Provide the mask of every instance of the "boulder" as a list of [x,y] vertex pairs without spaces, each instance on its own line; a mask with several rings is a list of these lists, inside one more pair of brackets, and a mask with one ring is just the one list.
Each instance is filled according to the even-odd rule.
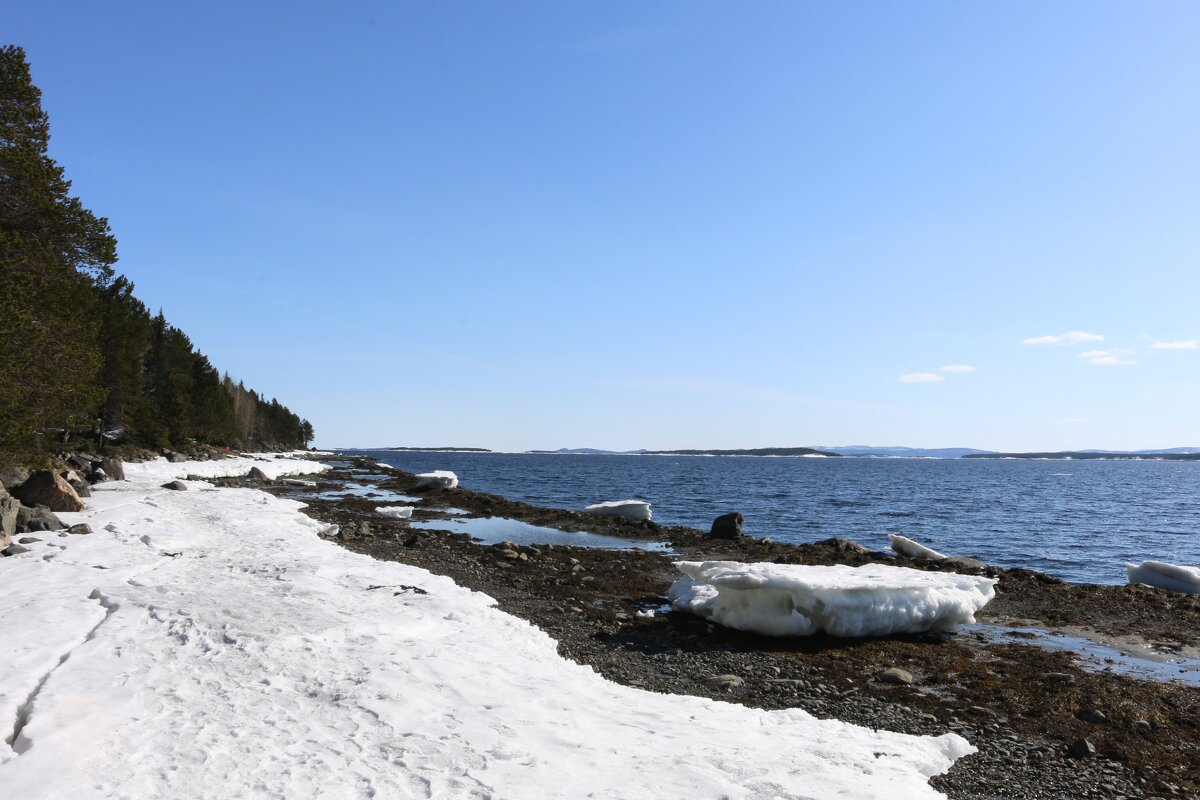
[[86,479],[89,484],[94,484],[103,482],[108,480],[108,476],[102,468],[98,467],[87,474]]
[[172,490],[181,491],[187,490],[186,484],[179,480],[173,480],[161,485],[161,488]]
[[93,533],[93,531],[89,524],[83,523],[80,523],[72,526],[67,531],[68,534],[85,535]]
[[19,544],[10,544],[2,550],[0,550],[0,554],[6,557],[28,552],[29,549]]
[[2,484],[10,489],[23,483],[30,477],[31,471],[24,467],[15,467],[0,471],[0,484]]
[[76,492],[80,498],[85,498],[93,496],[89,485],[86,481],[81,480],[69,483]]
[[41,470],[32,474],[30,478],[12,491],[12,495],[27,505],[44,505],[53,511],[74,512],[83,511],[84,505],[78,495],[69,483],[56,473],[48,470]]
[[713,522],[708,537],[716,539],[736,539],[741,536],[744,518],[740,512],[732,512],[717,517]]
[[168,462],[175,463],[185,462],[188,458],[184,454],[173,451],[165,451],[164,455]]
[[268,477],[259,467],[251,467],[246,477],[250,480],[260,482],[270,482]]
[[21,506],[20,501],[12,496],[0,484],[0,546],[6,546],[11,540],[12,535],[17,532],[17,520]]
[[101,468],[110,480],[125,480],[125,475],[121,461],[110,457],[106,457],[101,460]]

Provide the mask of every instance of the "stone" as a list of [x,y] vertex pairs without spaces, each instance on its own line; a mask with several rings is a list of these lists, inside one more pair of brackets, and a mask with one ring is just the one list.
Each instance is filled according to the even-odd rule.
[[727,692],[744,684],[744,680],[738,676],[730,674],[709,676],[705,681],[711,687]]
[[1086,759],[1096,754],[1096,748],[1088,739],[1084,738],[1075,741],[1070,745],[1067,752],[1070,757],[1078,759]]
[[24,536],[17,540],[19,544],[29,544],[41,542],[42,540],[36,537],[30,536]]
[[261,482],[269,482],[269,478],[262,470],[257,467],[251,467],[246,477],[250,480]]
[[188,459],[184,454],[173,451],[165,451],[164,454],[169,463],[178,463],[186,461]]
[[85,535],[93,533],[92,527],[85,523],[80,523],[69,527],[66,533],[80,535]]
[[1055,672],[1049,672],[1042,675],[1042,680],[1047,683],[1056,684],[1071,685],[1075,683],[1075,677],[1067,673]]
[[19,544],[10,544],[1,551],[0,554],[6,557],[28,552],[28,548],[24,547]]
[[88,472],[91,468],[91,459],[83,454],[76,453],[67,457],[66,461],[73,467],[83,472]]
[[0,547],[8,545],[12,536],[17,530],[17,522],[21,504],[19,500],[11,496],[4,487],[0,484]]
[[26,531],[32,532],[41,531],[54,531],[66,529],[68,526],[59,519],[55,514],[45,507],[41,507],[32,510],[32,515],[25,526]]
[[101,460],[101,468],[110,480],[126,480],[123,468],[122,462],[114,458],[106,457]]
[[72,488],[76,491],[77,495],[81,498],[91,497],[92,493],[89,484],[83,480],[71,483]]
[[1138,719],[1133,722],[1132,725],[1134,732],[1143,737],[1148,737],[1152,735],[1153,727],[1151,723],[1144,719]]
[[31,472],[28,468],[22,467],[14,467],[9,469],[0,470],[0,484],[10,489],[23,483],[30,477]]
[[915,682],[912,674],[906,670],[894,667],[885,670],[878,676],[881,682],[899,685],[911,685]]
[[741,536],[745,517],[740,512],[732,512],[716,517],[713,522],[708,537],[716,539],[736,539]]
[[162,484],[161,488],[172,490],[181,491],[187,490],[187,486],[180,480],[175,480]]
[[41,470],[36,472],[25,482],[11,491],[12,495],[27,505],[33,506],[40,504],[45,505],[52,511],[74,512],[83,511],[84,505],[78,495],[68,482],[54,472],[47,470]]
[[1086,708],[1077,712],[1076,719],[1093,724],[1106,724],[1110,719],[1102,712],[1096,709]]
[[941,560],[940,563],[953,566],[972,569],[987,569],[986,563],[980,560],[964,556],[951,556]]
[[89,484],[94,484],[104,482],[109,478],[102,468],[95,468],[86,477]]

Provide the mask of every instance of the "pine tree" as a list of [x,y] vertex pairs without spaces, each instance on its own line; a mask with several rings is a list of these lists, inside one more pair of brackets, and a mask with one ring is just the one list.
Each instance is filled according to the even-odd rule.
[[88,426],[102,397],[97,375],[99,369],[97,289],[111,281],[117,246],[105,219],[96,217],[71,195],[62,169],[48,156],[49,124],[21,47],[0,46],[0,376],[0,451],[11,457],[35,451],[42,437]]

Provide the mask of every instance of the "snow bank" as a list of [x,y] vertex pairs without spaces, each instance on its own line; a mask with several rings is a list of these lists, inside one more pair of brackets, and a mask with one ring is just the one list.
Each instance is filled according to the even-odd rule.
[[127,481],[163,482],[192,476],[199,478],[244,477],[252,467],[258,467],[271,481],[287,476],[323,473],[331,469],[328,465],[313,461],[273,453],[269,454],[252,454],[208,461],[187,461],[172,463],[161,457],[144,463],[124,463],[124,468]]
[[592,515],[622,517],[642,521],[651,520],[651,504],[645,501],[633,500],[623,500],[621,501],[608,501],[587,506],[584,511]]
[[401,519],[410,519],[415,508],[411,506],[386,506],[375,508],[375,512],[385,516]]
[[1138,565],[1126,562],[1128,580],[1130,584],[1140,583],[1172,591],[1196,594],[1200,594],[1200,568],[1172,564],[1156,561],[1145,561]]
[[417,483],[415,488],[419,489],[424,488],[436,488],[451,489],[458,486],[458,479],[455,473],[450,471],[434,471],[415,475]]
[[918,559],[945,560],[947,556],[901,535],[889,534],[888,538],[892,549],[900,555]]
[[947,628],[974,621],[974,614],[993,598],[995,579],[874,564],[859,567],[786,565],[713,561],[675,563],[686,576],[673,583],[667,594],[675,609],[695,613],[727,627],[775,636],[806,636],[822,630],[834,636],[853,637],[908,633]]
[[493,600],[420,569],[356,554],[317,538],[323,524],[299,514],[300,503],[252,489],[216,489],[197,481],[184,493],[159,489],[162,478],[206,469],[207,463],[143,467],[129,481],[98,484],[84,512],[59,515],[68,523],[89,522],[93,535],[44,538],[25,554],[0,560],[0,664],[0,725],[13,747],[0,743],[0,787],[12,798],[347,798],[355,797],[608,798],[936,798],[926,779],[974,749],[960,736],[916,737],[816,719],[800,709],[765,711],[696,697],[663,695],[610,684],[589,668],[563,659],[546,633],[495,608]]

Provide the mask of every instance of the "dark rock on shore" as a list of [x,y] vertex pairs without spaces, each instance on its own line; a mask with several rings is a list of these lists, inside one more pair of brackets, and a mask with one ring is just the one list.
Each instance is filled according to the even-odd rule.
[[161,488],[178,491],[183,491],[187,490],[186,484],[179,480],[173,480],[161,485]]
[[736,539],[741,536],[744,523],[744,516],[738,512],[733,512],[716,517],[713,522],[709,534],[709,538],[720,539]]
[[55,472],[48,470],[39,470],[31,475],[25,482],[10,490],[12,495],[28,506],[45,505],[53,511],[76,512],[83,510],[84,505],[73,487],[63,478]]

